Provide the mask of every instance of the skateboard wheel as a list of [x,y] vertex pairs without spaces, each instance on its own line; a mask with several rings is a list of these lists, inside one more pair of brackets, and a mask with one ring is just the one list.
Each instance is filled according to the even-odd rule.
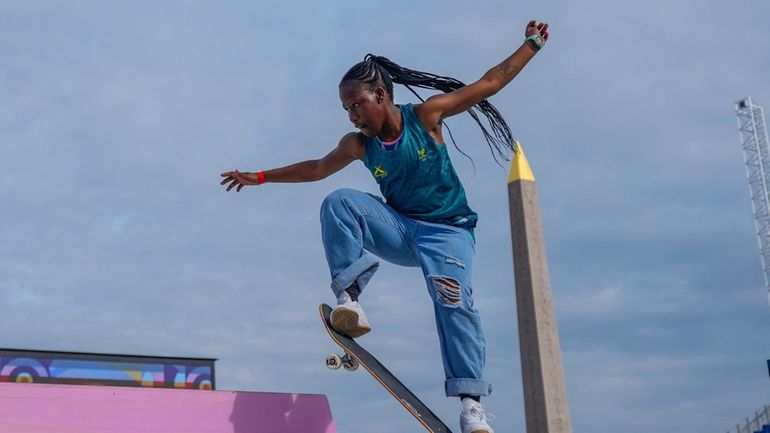
[[339,369],[342,365],[342,360],[340,356],[336,354],[331,354],[326,357],[326,364],[327,368],[334,370],[335,370]]
[[343,368],[348,371],[355,371],[359,366],[359,364],[357,360],[348,354],[346,354],[341,358]]

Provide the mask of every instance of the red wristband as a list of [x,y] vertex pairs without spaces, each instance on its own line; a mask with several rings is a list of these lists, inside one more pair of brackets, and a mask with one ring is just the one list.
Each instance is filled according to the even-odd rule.
[[257,174],[258,179],[258,183],[256,184],[260,185],[263,184],[267,182],[265,175],[263,171],[259,171]]

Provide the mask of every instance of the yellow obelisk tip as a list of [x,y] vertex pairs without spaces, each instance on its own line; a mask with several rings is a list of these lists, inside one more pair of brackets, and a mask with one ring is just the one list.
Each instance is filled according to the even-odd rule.
[[523,180],[534,182],[535,180],[534,175],[527,160],[520,143],[516,140],[516,150],[511,161],[511,166],[509,174],[508,183]]

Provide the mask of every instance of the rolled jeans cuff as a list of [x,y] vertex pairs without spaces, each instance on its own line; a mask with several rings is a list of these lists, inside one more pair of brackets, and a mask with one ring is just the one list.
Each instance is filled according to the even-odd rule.
[[366,253],[355,261],[332,280],[331,287],[336,296],[339,296],[343,291],[349,287],[356,281],[361,291],[362,291],[379,267],[379,261],[375,256],[369,253]]
[[479,379],[457,378],[454,378],[446,380],[445,387],[446,397],[453,397],[458,396],[461,394],[466,394],[476,396],[488,396],[492,391],[492,386],[488,382]]

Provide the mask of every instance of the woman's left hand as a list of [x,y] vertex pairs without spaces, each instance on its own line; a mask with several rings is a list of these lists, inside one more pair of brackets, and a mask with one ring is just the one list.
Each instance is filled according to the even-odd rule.
[[543,39],[547,41],[549,33],[548,32],[548,24],[544,22],[539,23],[535,20],[531,20],[527,25],[525,31],[525,38],[534,35],[540,35]]

